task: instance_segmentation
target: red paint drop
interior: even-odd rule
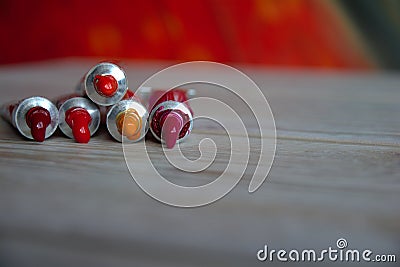
[[[45,140],[46,129],[51,122],[51,117],[49,111],[41,107],[34,107],[29,110],[26,115],[26,121],[28,126],[31,130],[31,134],[35,141],[42,142]]]
[[[162,131],[162,136],[166,144],[167,148],[171,149],[172,148],[174,147],[176,143],[179,138],[179,134],[183,126],[183,120],[182,116],[177,113],[173,111],[172,111],[166,115],[162,117],[161,121]]]
[[[108,97],[112,97],[117,91],[118,87],[118,83],[116,79],[111,75],[96,75],[93,82],[95,88],[98,93],[103,96]]]
[[[78,107],[74,107],[66,111],[65,116],[65,120],[66,122],[72,130],[73,135],[76,141],[80,143],[88,143],[90,139],[91,134],[89,129],[89,125],[92,119],[90,115],[86,109]]]

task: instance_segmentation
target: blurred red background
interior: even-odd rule
[[[302,0],[256,0],[242,1],[238,0],[146,1],[117,0],[79,1],[75,0],[53,1],[48,0],[40,1],[2,0],[0,4],[1,53],[0,64],[12,63],[75,56],[89,56],[118,59],[161,60],[187,61],[192,60],[209,60],[227,63],[257,63],[278,66],[295,66],[349,68],[374,68],[379,64],[363,41],[362,35],[358,32],[341,5],[336,1]]]

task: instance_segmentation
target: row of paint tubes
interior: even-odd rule
[[[41,142],[50,137],[59,128],[67,137],[75,139],[78,143],[88,143],[91,137],[98,129],[101,124],[106,125],[108,131],[113,138],[120,142],[137,142],[143,139],[149,130],[154,137],[169,148],[173,148],[177,142],[181,141],[189,135],[193,126],[193,112],[187,102],[188,98],[194,94],[193,90],[176,89],[168,90],[158,90],[148,87],[142,87],[134,92],[128,89],[128,82],[124,70],[118,65],[108,62],[101,62],[90,69],[79,84],[75,92],[58,98],[53,102],[44,97],[38,96],[29,97],[19,101],[3,105],[1,112],[3,117],[7,120],[26,138]]]

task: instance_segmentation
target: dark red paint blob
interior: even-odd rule
[[[93,81],[94,86],[97,92],[101,95],[107,97],[112,97],[117,91],[118,87],[118,83],[116,79],[111,75],[96,75]]]
[[[171,149],[172,148],[174,147],[176,143],[179,138],[179,135],[183,126],[184,122],[182,117],[179,113],[172,111],[167,114],[161,118],[162,137],[166,144],[167,148]]]
[[[50,112],[44,108],[40,107],[34,107],[29,110],[26,115],[26,121],[28,126],[31,130],[31,134],[35,141],[42,142],[45,140],[46,129],[51,122],[51,119]]]
[[[162,107],[161,107],[155,111],[151,121],[150,122],[150,126],[155,134],[160,137],[164,140],[168,148],[172,148],[176,143],[178,139],[182,138],[188,134],[190,126],[190,120],[188,115],[179,110],[162,110]],[[174,101],[183,103],[190,111],[193,115],[193,113],[190,106],[186,103],[185,103],[188,99],[185,90],[179,89],[174,89],[169,91],[157,90],[153,91],[150,96],[149,103],[149,108],[152,109],[161,103],[168,101]],[[168,123],[164,126],[164,124],[167,120],[167,118],[171,118]],[[179,131],[175,134],[174,128]]]
[[[73,135],[76,141],[80,143],[88,143],[90,139],[91,134],[89,128],[89,123],[90,125],[92,119],[89,113],[86,109],[78,107],[74,107],[66,111],[65,116],[65,120],[66,122],[72,130]]]

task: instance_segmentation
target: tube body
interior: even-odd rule
[[[124,100],[122,100],[107,110],[106,123],[107,128],[112,137],[116,140],[120,142],[135,142],[139,141],[144,138],[147,132],[148,128],[148,118],[149,114],[148,111],[139,98],[135,96],[131,93],[126,95]]]
[[[59,113],[56,106],[49,100],[43,97],[38,96],[34,96],[22,100],[9,103],[2,106],[1,111],[1,115],[15,127],[25,138],[33,139],[40,142],[49,137],[57,130]]]
[[[59,110],[59,125],[60,129],[67,137],[72,138],[79,142],[83,143],[87,143],[92,135],[98,130],[100,123],[100,113],[99,109],[96,104],[95,104],[88,99],[84,97],[80,97],[79,94],[69,94],[71,95],[62,96],[55,100],[56,104]]]
[[[110,106],[115,104],[123,98],[125,94],[128,89],[128,82],[127,77],[123,69],[117,65],[113,63],[107,62],[101,62],[90,69],[85,76],[77,86],[76,92],[81,95],[85,95],[91,100],[95,103],[102,106]]]
[[[177,143],[182,141],[188,137],[193,127],[193,112],[190,106],[186,102],[188,98],[186,90],[180,89],[173,89],[168,91],[156,90],[151,93],[149,100],[149,107],[150,113],[149,117],[150,131],[157,140],[166,144],[168,148],[172,148]]]

